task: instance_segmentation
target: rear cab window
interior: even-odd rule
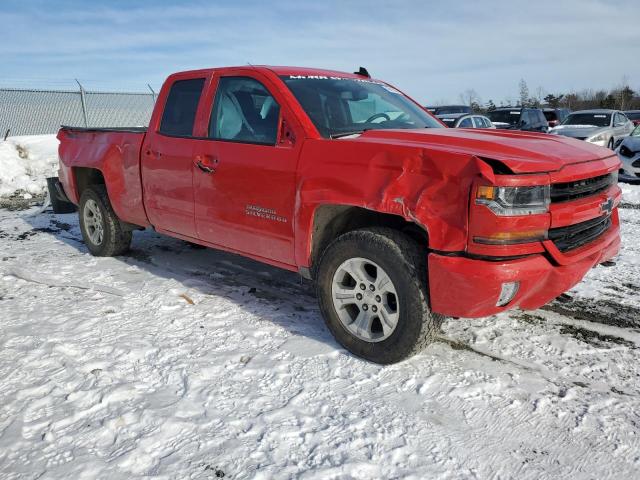
[[[187,137],[191,137],[193,134],[194,123],[200,99],[205,82],[205,78],[197,78],[193,79],[178,80],[173,83],[168,94],[160,124],[159,133],[170,136]]]

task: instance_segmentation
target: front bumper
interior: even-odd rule
[[[449,256],[431,253],[428,257],[430,299],[432,311],[454,317],[481,317],[494,314],[516,307],[528,310],[536,309],[544,305],[576,285],[592,267],[610,259],[618,253],[620,245],[619,224],[616,211],[616,220],[609,229],[596,240],[565,255],[549,250],[550,245],[545,245],[548,251],[544,254],[534,254],[516,260],[500,261],[493,261],[457,256]],[[503,283],[516,281],[520,283],[517,294],[506,306],[500,307],[496,306]]]

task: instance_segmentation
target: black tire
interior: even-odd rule
[[[612,137],[609,141],[607,147],[612,150],[614,150],[614,138]]]
[[[91,185],[84,190],[81,196],[79,206],[79,211],[80,227],[85,244],[92,255],[105,257],[122,255],[129,249],[132,239],[132,231],[124,229],[120,221],[116,215],[110,203],[106,189],[104,185]],[[97,205],[101,214],[101,223],[103,231],[102,241],[98,243],[94,242],[89,234],[88,227],[85,223],[85,206],[89,200],[93,200]]]
[[[421,351],[432,341],[440,329],[445,316],[431,312],[428,302],[426,251],[420,248],[416,242],[399,231],[387,228],[368,228],[354,231],[343,234],[330,244],[323,253],[316,271],[316,287],[320,308],[327,326],[339,343],[352,353],[373,362],[381,364],[391,364],[407,358]],[[398,297],[399,317],[394,331],[384,340],[374,342],[362,340],[347,330],[338,316],[332,297],[332,284],[334,275],[339,266],[348,259],[359,257],[373,261],[383,269],[394,284]]]

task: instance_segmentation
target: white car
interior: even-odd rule
[[[586,141],[590,143],[609,148],[613,150],[618,140],[629,135],[634,127],[633,123],[629,120],[623,112],[615,110],[605,109],[595,109],[572,112],[559,125],[549,130],[549,134],[554,134],[566,136]]]
[[[466,113],[456,113],[452,114],[446,114],[436,115],[438,119],[439,119],[449,127],[454,128],[472,128],[493,129],[497,128],[492,123],[489,118],[483,115]]]
[[[619,180],[631,183],[640,183],[640,126],[638,124],[629,136],[624,138],[620,144],[616,149],[616,152],[623,165],[619,175]]]

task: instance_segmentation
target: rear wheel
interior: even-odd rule
[[[395,230],[384,228],[372,228],[349,232],[337,238],[324,252],[317,268],[316,284],[320,307],[328,327],[340,343],[351,352],[373,362],[384,364],[398,362],[418,352],[431,342],[441,326],[443,316],[431,312],[428,305],[427,286],[426,253],[410,238]]]
[[[102,185],[93,185],[86,188],[82,194],[79,206],[80,227],[84,241],[91,254],[95,256],[119,256],[128,250],[132,239],[132,232],[124,229],[120,221],[113,210],[107,195],[106,188]]]

